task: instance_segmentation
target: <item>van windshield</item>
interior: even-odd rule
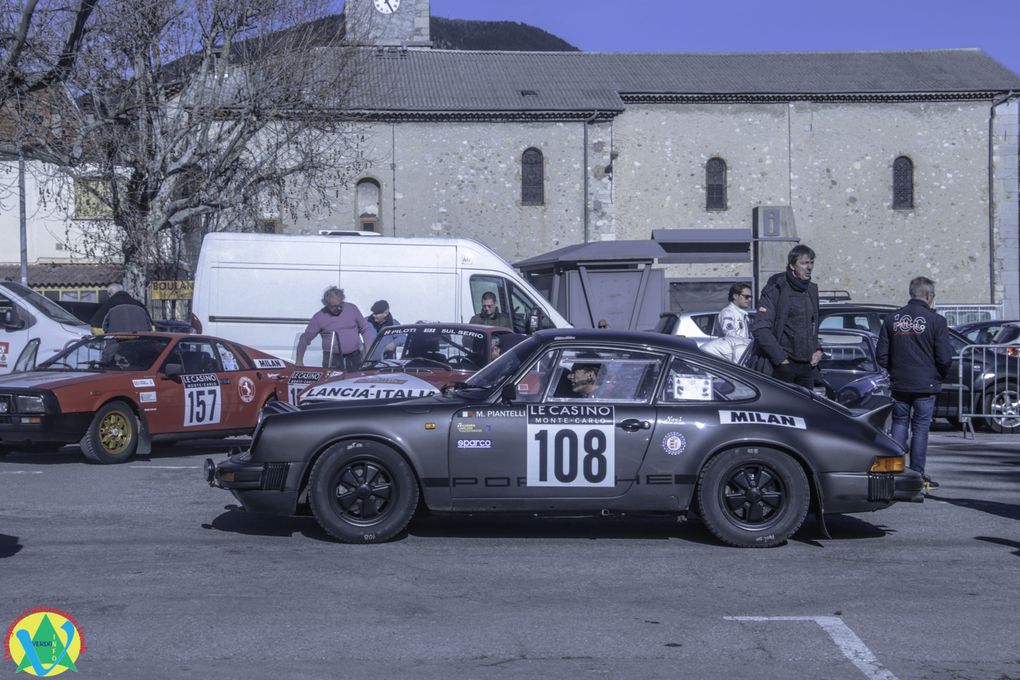
[[[18,283],[10,281],[0,281],[0,288],[5,288],[12,292],[29,304],[37,311],[43,314],[50,319],[59,323],[77,326],[87,325],[51,300]]]

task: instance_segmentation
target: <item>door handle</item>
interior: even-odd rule
[[[652,424],[648,421],[639,420],[635,418],[629,418],[617,423],[617,427],[618,427],[628,432],[635,432],[642,429],[649,429]]]
[[[221,378],[220,380],[220,384],[223,385],[229,385],[230,383],[230,379],[228,378]]]

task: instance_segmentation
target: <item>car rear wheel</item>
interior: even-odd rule
[[[309,502],[314,516],[325,531],[342,542],[373,543],[391,539],[404,529],[412,517],[418,502],[419,490],[415,476],[409,464],[400,454],[385,445],[368,441],[349,441],[333,446],[316,461],[309,480]]]
[[[94,462],[104,464],[122,463],[131,458],[137,449],[138,439],[138,420],[131,408],[125,403],[116,401],[105,404],[96,414],[80,444],[82,451],[86,458]]]
[[[773,547],[786,541],[802,525],[809,506],[810,494],[807,478],[801,466],[789,456],[776,450],[759,447],[743,447],[720,452],[706,464],[700,476],[698,490],[698,511],[708,528],[721,542],[738,547]]]
[[[1020,394],[1015,387],[996,386],[986,391],[984,412],[992,416],[985,419],[986,426],[992,431],[998,433],[1012,433],[1020,431]]]

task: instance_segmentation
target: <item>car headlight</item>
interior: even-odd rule
[[[42,396],[36,395],[15,395],[15,411],[18,413],[46,413],[46,407]]]

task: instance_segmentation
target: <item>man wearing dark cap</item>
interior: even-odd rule
[[[369,320],[377,334],[383,327],[400,325],[398,321],[394,319],[390,312],[387,300],[377,300],[371,307],[371,314]]]

